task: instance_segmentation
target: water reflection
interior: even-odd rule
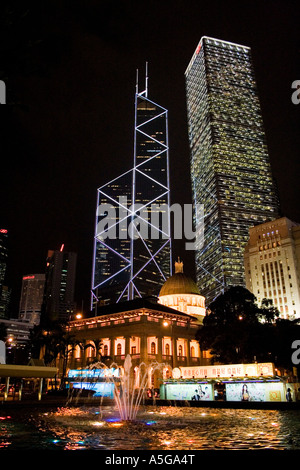
[[[32,448],[76,450],[95,449],[120,450],[180,450],[253,449],[300,450],[300,411],[252,410],[214,409],[163,407],[146,407],[140,410],[137,422],[121,422],[115,408],[106,407],[102,409],[90,407],[70,408],[66,407],[47,412],[28,410],[10,412],[10,417],[1,415],[0,424],[0,448]]]

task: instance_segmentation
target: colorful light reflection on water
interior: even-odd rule
[[[300,450],[300,410],[281,411],[271,410],[245,410],[196,408],[156,407],[143,407],[139,412],[137,421],[131,422],[120,421],[116,410],[112,407],[95,408],[91,407],[66,407],[48,411],[41,411],[41,409],[10,410],[9,415],[0,410],[0,449],[38,449],[91,450],[184,450],[249,449]]]

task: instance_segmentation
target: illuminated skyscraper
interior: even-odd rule
[[[145,91],[139,92],[137,79],[135,99],[134,162],[133,168],[98,189],[92,284],[92,303],[108,303],[132,299],[149,295],[158,295],[161,286],[171,274],[171,245],[169,211],[169,168],[168,127],[167,110],[148,98],[148,79],[146,71]]]
[[[45,284],[45,274],[31,274],[29,275],[23,276],[22,281],[21,296],[20,300],[19,313],[19,320],[28,323],[32,325],[38,325],[40,322],[41,310],[43,301]]]
[[[237,285],[245,285],[243,261],[244,249],[248,239],[249,227],[278,217],[279,209],[277,194],[272,176],[255,76],[249,47],[207,37],[202,37],[185,72],[192,186],[194,204],[204,204],[204,244],[196,253],[196,271],[197,281],[202,293],[207,299],[207,305],[228,286]],[[196,229],[200,221],[195,212]]]
[[[46,269],[45,282],[44,299],[42,309],[41,320],[62,321],[67,321],[71,319],[75,312],[76,305],[74,300],[75,288],[76,272],[77,254],[72,252],[68,252],[64,250],[64,246],[63,244],[60,250],[49,250],[46,262]]]

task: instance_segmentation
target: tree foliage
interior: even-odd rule
[[[280,367],[291,368],[291,345],[294,340],[300,338],[300,327],[297,320],[292,321],[279,319],[279,312],[268,299],[263,301],[261,307],[257,305],[255,296],[244,287],[231,287],[208,307],[208,313],[204,319],[203,326],[196,335],[202,350],[210,350],[213,362],[226,363],[269,362],[273,362]]]

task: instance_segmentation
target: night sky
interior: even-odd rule
[[[171,192],[171,203],[191,203],[188,138],[185,97],[184,72],[201,37],[205,35],[251,47],[255,68],[272,168],[278,186],[283,215],[300,223],[299,185],[300,165],[300,106],[292,103],[292,82],[300,79],[300,2],[270,0],[248,1],[188,1],[115,1],[87,0],[23,2],[5,1],[1,3],[0,53],[0,78],[7,84],[7,105],[1,107],[0,228],[8,228],[10,242],[8,281],[12,287],[13,307],[12,315],[17,316],[22,275],[45,272],[45,261],[48,249],[59,249],[63,242],[66,250],[78,252],[76,299],[80,309],[82,300],[88,313],[93,249],[94,221],[97,188],[130,168],[133,161],[135,71],[140,71],[142,91],[146,60],[149,64],[149,98],[169,110],[169,129]],[[182,256],[187,274],[194,275],[193,252],[184,252],[184,242],[176,242],[173,257]]]

